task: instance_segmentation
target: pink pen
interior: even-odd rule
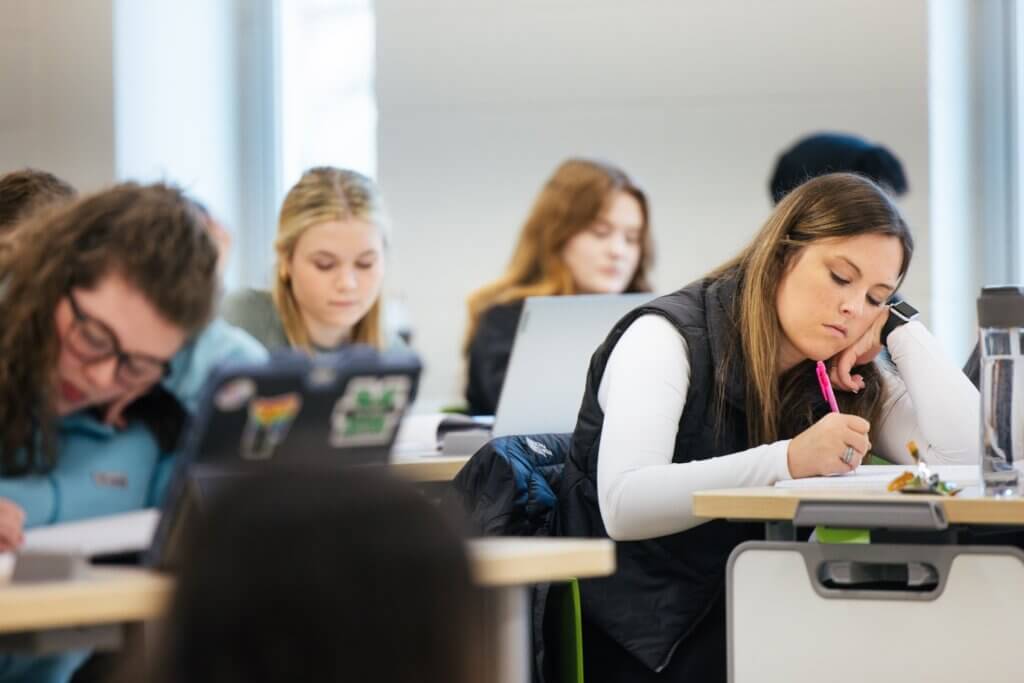
[[[825,365],[821,360],[816,363],[816,372],[821,392],[829,405],[831,412],[839,412],[839,410],[828,374]]]

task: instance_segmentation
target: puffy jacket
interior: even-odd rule
[[[547,535],[567,454],[571,443],[571,434],[509,435],[494,439],[475,453],[454,479],[453,486],[475,531],[485,536],[522,536]]]
[[[453,495],[476,533],[487,536],[530,536],[550,534],[565,461],[571,442],[572,434],[510,435],[494,439],[475,453],[453,481]],[[532,593],[532,635],[534,647],[534,680],[541,683],[549,678],[553,666],[546,654],[544,624],[550,584],[534,586]]]

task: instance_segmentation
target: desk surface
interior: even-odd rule
[[[70,581],[30,584],[10,584],[0,586],[0,634],[77,626],[147,621],[161,616],[172,591],[173,579],[148,569],[125,567],[91,567],[86,577]],[[501,587],[572,578],[608,575],[615,570],[614,543],[607,540],[571,539],[489,538],[471,541],[469,550],[476,580],[485,587]]]
[[[991,524],[1024,525],[1024,498],[1010,499],[985,498],[965,492],[955,497],[926,496],[853,489],[797,489],[766,487],[754,487],[696,492],[693,499],[695,516],[706,518],[720,518],[738,520],[792,520],[801,501],[828,501],[877,502],[908,504],[934,500],[942,504],[948,522],[952,524]]]
[[[390,466],[395,473],[409,481],[420,482],[444,482],[451,481],[471,456],[443,456],[437,453],[436,455],[394,456],[391,461]]]
[[[158,617],[163,611],[172,589],[172,579],[142,568],[106,568],[92,567],[86,577],[68,581],[27,584],[11,584],[0,587],[0,633],[39,630],[52,628],[145,621]]]
[[[485,586],[504,586],[611,575],[615,571],[616,564],[614,543],[606,539],[518,538],[480,538],[470,543],[470,553],[477,582]]]

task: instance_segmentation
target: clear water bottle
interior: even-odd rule
[[[1024,463],[1024,337],[1024,287],[1016,286],[984,287],[978,301],[978,314],[980,333],[981,452],[981,479],[986,496],[1007,496],[1018,495],[1021,472],[1016,465]]]

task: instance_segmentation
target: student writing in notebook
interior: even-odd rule
[[[654,256],[650,232],[650,212],[646,195],[622,170],[602,162],[573,158],[562,163],[542,188],[524,224],[510,262],[501,277],[473,292],[468,299],[468,322],[464,348],[468,365],[468,379],[465,396],[470,414],[487,415],[495,413],[525,297],[582,294],[614,294],[651,291],[646,277]]]
[[[209,236],[205,219],[188,198],[166,185],[141,186],[128,183],[31,216],[14,227],[14,249],[0,261],[0,315],[5,322],[0,341],[0,515],[7,515],[4,550],[20,544],[8,512],[18,510],[16,521],[28,527],[133,510],[156,504],[179,432],[206,376],[216,362],[230,358],[257,360],[266,353],[251,337],[222,323],[207,327],[217,286],[217,249]],[[57,658],[0,657],[0,680],[65,681],[86,653],[75,653]]]
[[[724,576],[727,558],[736,544],[763,534],[759,526],[697,519],[692,512],[692,492],[707,489],[770,485],[779,480],[850,471],[870,449],[895,462],[909,462],[905,442],[915,439],[929,463],[976,463],[979,395],[922,324],[886,304],[909,268],[913,245],[908,227],[886,193],[869,180],[845,173],[816,177],[784,197],[747,249],[703,279],[633,311],[617,324],[593,357],[559,499],[558,532],[572,536],[610,536],[618,541],[618,572],[611,578],[581,582],[588,681],[725,681]],[[818,388],[815,361],[828,363],[841,413],[831,413]],[[891,368],[873,362],[884,346],[890,351]]]
[[[313,351],[332,351],[347,343],[361,343],[383,348],[395,342],[385,331],[381,293],[384,280],[388,222],[378,189],[370,179],[353,171],[329,167],[308,169],[285,196],[279,217],[273,290],[242,290],[225,299],[221,312],[227,321],[248,331],[269,349],[293,347]]]
[[[484,669],[489,663],[481,658],[479,594],[472,584],[464,540],[438,508],[406,484],[371,471],[318,471],[290,471],[253,479],[215,498],[206,514],[186,529],[177,584],[149,674],[127,678],[162,683],[281,683],[293,681],[373,681],[381,683],[447,682],[460,683],[494,680]]]

